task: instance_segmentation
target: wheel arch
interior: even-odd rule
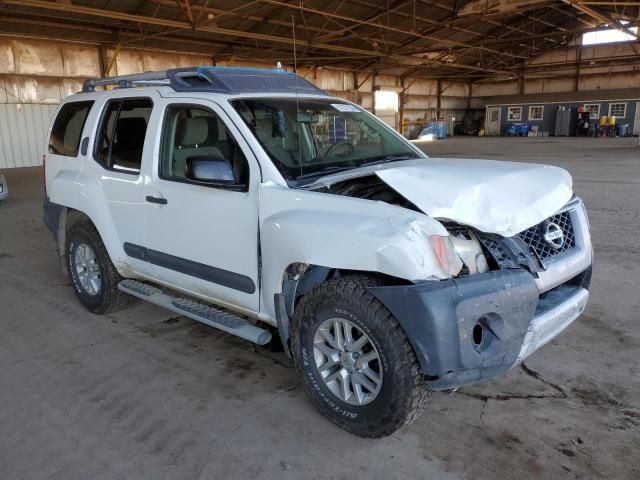
[[[103,243],[112,262],[116,265],[116,269],[121,273],[117,263],[113,261],[117,256],[118,252],[114,252],[112,242],[105,241],[105,237],[98,224],[86,213],[77,209],[69,207],[61,207],[58,221],[58,225],[56,233],[56,240],[62,273],[68,278],[69,274],[66,263],[64,260],[66,253],[66,246],[68,234],[73,226],[81,222],[85,222],[91,225],[97,231],[100,238]]]
[[[286,353],[290,357],[290,326],[298,301],[307,293],[330,279],[348,275],[366,275],[380,279],[386,285],[408,285],[412,283],[407,280],[378,272],[362,270],[353,270],[299,262],[295,262],[288,265],[282,275],[282,283],[280,293],[274,294],[274,300],[277,325],[281,340]]]

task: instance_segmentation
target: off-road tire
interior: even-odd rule
[[[352,275],[329,280],[303,296],[296,306],[291,327],[292,355],[305,392],[321,413],[340,428],[362,437],[377,438],[387,436],[413,422],[425,408],[429,395],[416,355],[405,333],[393,315],[366,288],[381,285],[376,279],[363,275]],[[369,336],[379,353],[383,376],[379,393],[371,403],[360,406],[344,402],[328,389],[318,371],[313,354],[314,335],[318,326],[327,318],[344,318],[355,324]]]
[[[67,233],[64,258],[73,290],[81,303],[91,312],[95,314],[103,314],[117,311],[129,306],[134,298],[117,289],[118,283],[123,279],[117,272],[95,227],[87,221],[81,221],[73,224]],[[91,295],[82,287],[76,270],[74,261],[76,249],[82,244],[88,245],[94,251],[100,274],[101,285],[97,294]]]

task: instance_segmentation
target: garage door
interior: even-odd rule
[[[41,160],[45,147],[45,142],[50,120],[58,105],[26,104],[0,104],[0,169],[41,165]]]

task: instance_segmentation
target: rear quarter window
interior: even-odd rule
[[[65,104],[60,110],[54,122],[49,140],[48,152],[52,154],[74,157],[78,155],[79,146],[83,128],[90,110],[94,102],[92,101],[82,101],[80,102],[70,102]]]

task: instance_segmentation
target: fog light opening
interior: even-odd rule
[[[475,346],[479,346],[482,343],[484,335],[484,329],[481,324],[477,323],[474,327],[472,333],[472,338],[475,345]]]

